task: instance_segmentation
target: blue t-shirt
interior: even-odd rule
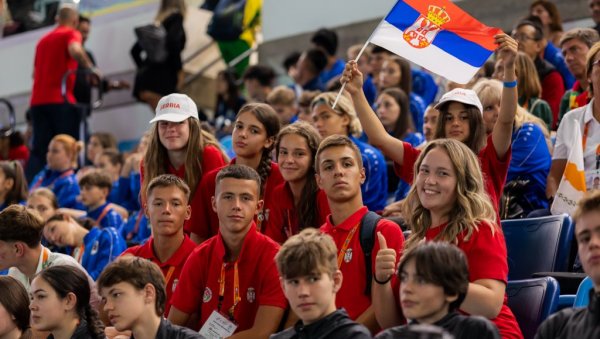
[[[70,208],[78,208],[77,198],[80,194],[80,190],[73,168],[62,172],[52,170],[47,167],[36,175],[32,181],[30,187],[30,191],[40,187],[45,187],[53,191],[57,199],[59,207]]]
[[[141,186],[140,181],[140,173],[130,173],[130,177],[120,177],[118,181],[113,184],[113,190],[112,190],[108,200],[117,204],[123,207],[129,211],[134,211],[140,209],[140,205],[139,196]],[[113,196],[113,192],[117,192],[115,194],[114,200],[110,200],[111,196]]]
[[[426,106],[422,98],[418,95],[413,92],[409,93],[409,98],[410,104],[409,102],[410,111],[416,131],[423,134],[423,123]]]
[[[567,66],[561,51],[555,46],[549,41],[544,51],[544,59],[554,66],[562,76],[565,89],[571,89],[575,82],[575,78],[569,70]]]
[[[99,207],[93,210],[88,210],[86,217],[90,218],[96,221],[96,225],[102,228],[113,227],[117,229],[121,228],[123,223],[123,219],[119,213],[118,213],[110,207],[108,202]]]
[[[416,69],[411,69],[412,83],[412,91],[421,97],[426,107],[432,103],[435,99],[438,91],[438,87],[433,77],[428,73],[424,71]]]
[[[332,79],[342,74],[345,68],[345,61],[341,59],[337,59],[330,69],[325,69],[320,73],[319,78],[320,82],[325,85]]]
[[[507,175],[506,182],[516,179],[530,179],[530,188],[523,192],[528,201],[539,209],[543,209],[548,208],[548,202],[546,196],[546,181],[551,164],[551,156],[543,133],[540,127],[533,123],[524,123],[521,128],[513,132],[512,139],[512,155]]]
[[[131,214],[126,223],[119,230],[120,235],[125,239],[129,245],[134,245],[141,244],[145,243],[151,234],[151,226],[142,209]]]
[[[84,238],[84,251],[80,261],[81,264],[95,281],[106,265],[111,262],[123,252],[127,247],[124,239],[120,236],[115,228],[109,227],[101,229],[97,227],[93,227],[90,231]]]
[[[377,90],[372,77],[371,75],[368,75],[365,80],[363,84],[363,91],[368,102],[370,106],[373,106],[375,103],[377,92]]]
[[[365,167],[366,180],[361,186],[363,204],[367,206],[370,211],[379,211],[385,208],[387,196],[387,169],[385,159],[382,153],[377,149],[369,144],[363,142],[352,136],[349,137],[357,146],[361,153],[364,169]]]

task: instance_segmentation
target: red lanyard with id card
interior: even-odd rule
[[[221,311],[222,306],[225,294],[225,272],[227,263],[222,263],[219,279],[219,293],[217,310],[214,310],[202,327],[199,332],[200,334],[209,339],[225,338],[233,335],[238,326],[235,321],[234,316],[236,307],[241,300],[240,293],[238,263],[237,260],[234,264],[233,299],[233,304],[227,311],[225,316]]]

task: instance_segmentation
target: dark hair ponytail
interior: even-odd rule
[[[269,148],[263,148],[260,162],[256,170],[261,179],[261,183],[260,196],[262,197],[264,193],[264,189],[266,182],[271,170],[271,152],[274,147],[276,137],[280,129],[280,121],[278,115],[271,106],[261,103],[251,103],[243,106],[238,113],[236,118],[246,112],[250,112],[263,126],[267,135],[267,139],[272,139],[273,142]]]
[[[98,312],[91,307],[88,302],[84,307],[84,314],[79,316],[86,321],[88,330],[88,334],[92,335],[96,339],[101,339],[106,338],[105,334],[104,329],[105,328],[103,323],[100,319]]]

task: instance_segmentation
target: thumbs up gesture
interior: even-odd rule
[[[378,239],[380,248],[376,255],[375,270],[375,277],[379,282],[387,281],[395,274],[396,260],[396,250],[387,248],[386,238],[380,233],[382,232],[377,232]]]

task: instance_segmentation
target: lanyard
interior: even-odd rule
[[[175,270],[175,266],[170,266],[165,278],[166,284],[169,284],[169,282]]]
[[[82,264],[82,260],[85,249],[85,244],[82,244],[73,251],[73,256],[77,261],[78,263]]]
[[[287,227],[284,228],[284,232],[286,237],[286,239],[291,237],[293,235],[293,231],[292,226],[290,215],[290,210],[288,209],[284,210],[286,211]]]
[[[358,224],[351,229],[342,246],[339,253],[338,254],[337,260],[338,268],[340,268],[345,255],[348,249],[349,244],[357,230],[360,224],[359,222]]]
[[[46,248],[43,249],[42,260],[42,270],[46,269],[50,263],[48,261],[49,257],[49,253],[50,251]]]
[[[107,204],[104,208],[99,216],[95,221],[96,225],[100,225],[100,223],[107,214],[109,212],[110,208],[110,204]]]
[[[133,230],[129,233],[127,235],[127,239],[125,240],[129,240],[133,238],[133,236],[137,234],[138,233],[139,227],[142,217],[143,210],[141,208],[136,217],[136,219],[135,224]]]
[[[589,130],[589,126],[591,123],[591,121],[590,121],[585,124],[582,139],[582,143],[583,153],[585,154]],[[598,144],[596,148],[596,157],[597,159],[600,158],[600,144]],[[599,165],[597,161],[597,164],[596,169],[598,169]]]
[[[63,173],[56,178],[48,185],[45,187],[52,189],[55,183],[58,179],[64,178],[73,174],[75,172],[71,169]],[[41,176],[32,187],[32,190],[40,187],[44,178]]]
[[[239,292],[239,280],[238,265],[237,260],[234,264],[234,273],[233,300],[233,304],[228,312],[230,320],[234,321],[234,312],[235,308],[241,299]],[[224,297],[225,291],[225,269],[227,264],[223,262],[221,269],[219,283],[219,288],[218,311],[220,312]]]

